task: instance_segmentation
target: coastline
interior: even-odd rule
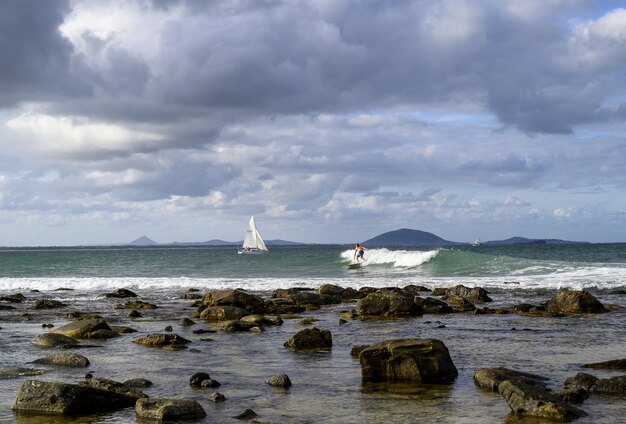
[[[511,313],[479,315],[467,312],[432,314],[397,319],[341,320],[341,312],[357,307],[355,301],[325,305],[290,316],[283,313],[284,325],[265,327],[262,333],[229,333],[220,331],[203,334],[193,333],[199,329],[211,330],[216,324],[193,318],[195,325],[183,326],[180,319],[192,317],[194,300],[182,299],[186,292],[176,289],[166,293],[137,292],[140,300],[157,305],[157,309],[141,310],[142,318],[127,318],[129,309],[118,307],[126,300],[103,297],[104,292],[97,293],[96,299],[73,298],[73,290],[59,292],[69,305],[61,309],[32,310],[33,299],[49,297],[52,292],[24,293],[28,300],[15,305],[17,309],[2,312],[2,332],[9,341],[2,348],[3,368],[29,368],[32,361],[51,351],[31,344],[33,338],[50,330],[41,327],[50,322],[57,328],[72,321],[66,317],[70,310],[99,315],[114,324],[132,327],[138,332],[92,343],[99,347],[75,350],[89,358],[94,376],[121,381],[133,378],[147,378],[155,384],[144,391],[151,397],[182,397],[198,400],[209,416],[197,422],[239,422],[233,417],[249,408],[257,412],[259,422],[409,422],[419,410],[425,422],[462,422],[483,423],[519,419],[510,415],[510,409],[497,393],[488,393],[475,386],[472,374],[484,367],[505,367],[547,376],[551,390],[561,388],[564,380],[583,370],[582,364],[621,358],[626,347],[621,326],[626,316],[623,308],[601,314],[554,317],[534,317]],[[350,356],[351,347],[399,337],[435,338],[444,341],[460,374],[453,383],[444,385],[362,384],[359,361]],[[27,378],[48,381],[81,382],[87,370],[45,366],[47,372],[41,376],[6,379],[0,393],[0,422],[34,423],[21,414],[13,415],[10,409],[20,382]],[[315,320],[310,326],[328,329],[333,334],[333,346],[329,352],[293,352],[282,346],[285,341],[306,326],[300,324],[305,317]],[[626,413],[623,402],[593,396],[582,405],[588,415],[576,422],[610,422]],[[170,325],[174,333],[191,340],[187,350],[173,351],[145,347],[132,342],[139,336],[162,331]],[[207,399],[212,390],[190,388],[189,379],[195,372],[207,372],[223,384],[218,390],[228,399],[217,405]],[[135,420],[134,409],[126,409],[94,417],[92,422],[131,422]],[[512,300],[510,291],[491,293],[493,301],[480,307],[501,308],[519,301],[518,294]],[[602,303],[623,306],[626,298],[622,291],[600,291],[593,291]],[[268,376],[287,373],[294,385],[288,389],[275,389],[264,384]],[[541,303],[554,296],[556,290],[522,293],[528,303]],[[619,375],[614,371],[593,370],[593,374],[602,377]],[[69,423],[72,419],[56,418],[54,422]],[[266,299],[272,292],[262,292]],[[432,297],[427,291],[421,296]]]

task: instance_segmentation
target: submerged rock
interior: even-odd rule
[[[583,388],[591,393],[612,394],[626,394],[626,375],[618,376],[610,378],[599,378],[587,373],[578,372],[575,377],[569,378],[565,381],[565,389],[572,389]]]
[[[59,334],[78,339],[101,338],[105,338],[117,336],[117,334],[113,332],[105,320],[100,318],[101,319],[83,319],[69,323],[52,331],[55,334]]]
[[[613,360],[581,365],[585,368],[600,369],[605,369],[622,370],[626,369],[626,359],[619,359]]]
[[[61,334],[50,333],[47,333],[36,336],[33,340],[32,343],[39,346],[48,347],[73,347],[79,345],[80,343],[79,341],[71,337]]]
[[[138,297],[138,295],[130,290],[122,288],[123,289],[118,289],[113,292],[105,294],[105,297],[110,298],[125,298]]]
[[[362,381],[412,382],[435,383],[448,383],[458,376],[458,372],[450,357],[448,349],[442,341],[435,339],[404,338],[388,340],[374,344],[361,351],[359,358],[361,366]]]
[[[166,421],[189,420],[193,420],[203,418],[207,415],[205,411],[197,401],[190,399],[166,398],[156,399],[144,398],[137,401],[135,407],[135,411],[138,418],[147,419],[153,419]]]
[[[39,300],[35,301],[33,305],[33,309],[53,309],[60,308],[68,306],[60,301],[45,299],[43,300]]]
[[[506,380],[513,379],[519,379],[529,384],[536,385],[545,388],[545,383],[548,379],[542,376],[518,371],[506,368],[500,367],[498,368],[483,368],[478,370],[474,375],[474,380],[475,384],[482,388],[495,392],[497,392],[500,383]]]
[[[266,380],[266,384],[267,384],[274,387],[279,387],[286,388],[291,387],[292,383],[287,374],[282,374],[278,375],[274,375],[270,377]]]
[[[180,346],[185,345],[192,342],[176,334],[153,333],[143,337],[134,340],[134,343],[149,346],[162,347],[174,345],[178,345]]]

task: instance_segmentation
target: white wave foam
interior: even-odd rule
[[[440,250],[424,251],[391,250],[384,248],[378,249],[369,249],[365,254],[366,261],[362,264],[363,266],[372,265],[391,265],[398,268],[413,268],[429,261],[439,253]],[[354,250],[347,250],[341,253],[341,258],[347,261],[352,261],[354,257]]]

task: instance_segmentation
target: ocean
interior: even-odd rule
[[[119,380],[142,377],[156,382],[146,393],[152,397],[190,397],[198,400],[209,414],[205,422],[238,422],[231,418],[249,407],[259,413],[259,421],[304,423],[335,422],[420,422],[459,423],[526,422],[510,415],[510,409],[498,394],[483,392],[474,386],[471,376],[480,367],[503,366],[548,376],[554,389],[561,388],[565,378],[573,376],[583,363],[625,358],[626,346],[626,314],[621,310],[590,317],[534,318],[512,314],[480,316],[457,314],[420,317],[406,320],[339,323],[339,313],[356,305],[335,305],[302,314],[316,317],[315,327],[331,329],[334,345],[331,353],[304,354],[287,351],[281,344],[301,328],[300,319],[285,320],[284,326],[268,328],[263,334],[240,334],[212,333],[208,342],[176,322],[192,313],[191,302],[180,297],[191,289],[204,293],[216,289],[239,288],[269,298],[275,288],[316,288],[327,283],[353,288],[421,285],[432,288],[462,285],[487,288],[494,301],[489,307],[509,307],[523,302],[536,304],[549,299],[559,289],[589,290],[605,304],[626,305],[626,244],[529,245],[491,245],[432,248],[372,248],[365,253],[366,261],[357,269],[347,267],[353,255],[352,246],[326,245],[271,247],[268,255],[239,255],[233,247],[57,248],[0,249],[0,296],[22,293],[27,301],[8,311],[0,311],[0,333],[4,340],[0,348],[0,369],[37,368],[30,362],[49,353],[32,344],[33,337],[46,331],[41,324],[50,323],[59,326],[69,322],[63,315],[71,309],[100,314],[112,322],[135,327],[139,333],[160,332],[169,323],[176,333],[193,340],[193,348],[179,353],[146,348],[132,343],[136,333],[97,343],[98,347],[78,351],[91,359],[94,376]],[[359,362],[349,355],[351,347],[397,337],[435,337],[445,342],[460,373],[454,384],[444,386],[379,388],[361,385]],[[29,378],[79,383],[86,371],[45,367],[45,373],[36,377],[0,378],[0,422],[39,423],[86,422],[67,418],[37,418],[14,414],[10,409],[20,382]],[[590,415],[576,422],[619,422],[626,412],[624,398],[592,397],[581,406]],[[158,310],[144,312],[144,318],[130,321],[125,310],[115,306],[124,299],[106,299],[103,295],[121,287],[135,291],[141,300],[160,305]],[[202,370],[224,383],[219,389],[229,399],[221,405],[207,401],[208,393],[190,389],[187,378]],[[263,380],[274,373],[287,373],[295,385],[285,392],[268,389]],[[90,417],[88,422],[114,423],[135,422],[133,410],[122,411]],[[70,305],[66,310],[32,311],[32,300],[42,298],[59,300]],[[594,376],[614,376],[616,372],[594,371]],[[209,328],[211,324],[199,322],[194,328]]]

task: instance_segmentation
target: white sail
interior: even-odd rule
[[[249,228],[246,232],[244,239],[243,245],[243,249],[239,253],[257,252],[261,251],[264,252],[268,251],[268,250],[264,242],[256,225],[255,219],[253,215],[249,222]]]

